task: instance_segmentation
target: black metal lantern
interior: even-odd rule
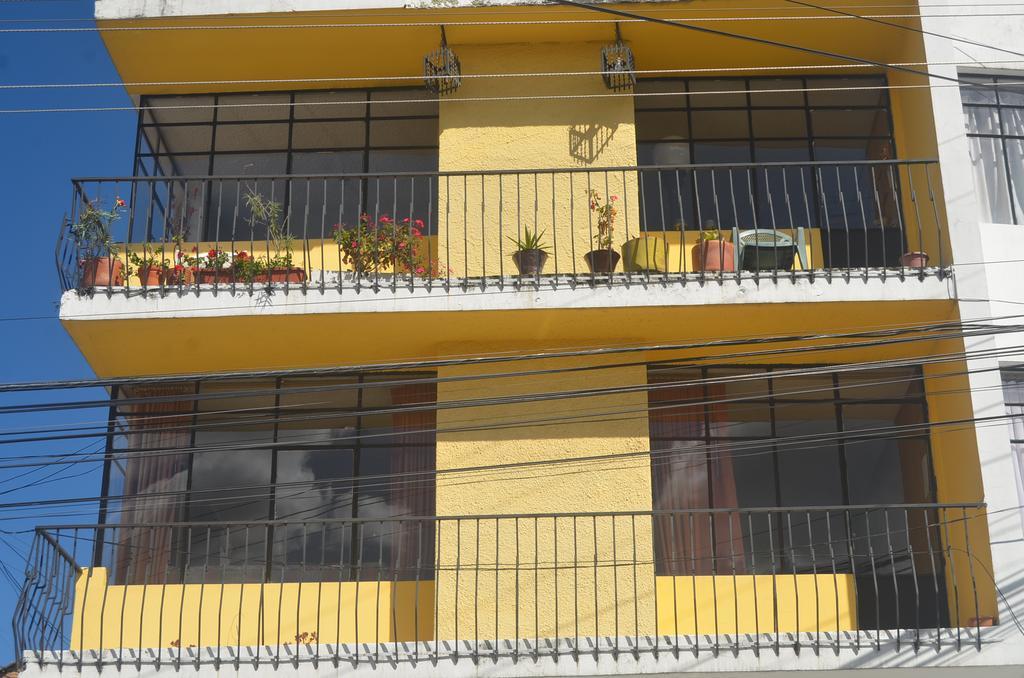
[[[443,25],[441,31],[441,42],[440,47],[424,57],[424,79],[425,87],[430,91],[439,95],[446,95],[455,92],[461,84],[461,66],[457,55],[448,47]]]
[[[622,41],[619,26],[616,23],[616,42],[601,49],[601,65],[602,77],[607,88],[615,91],[632,89],[636,82],[635,69],[635,62],[632,50]]]

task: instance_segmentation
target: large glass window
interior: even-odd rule
[[[976,189],[982,214],[981,219],[986,222],[1016,224],[1024,223],[1024,76],[983,75],[962,75],[961,95]]]
[[[821,227],[825,257],[849,265],[894,265],[903,249],[898,199],[899,176],[889,165],[871,165],[865,161],[892,160],[896,156],[885,76],[824,77],[648,79],[637,82],[635,104],[638,163],[643,166],[712,165],[705,169],[642,172],[642,228],[649,231],[693,230],[709,224],[728,229]],[[812,161],[845,161],[842,166],[799,166]]]
[[[437,194],[433,178],[325,180],[283,179],[287,176],[365,173],[436,172],[438,168],[438,103],[401,103],[430,97],[422,89],[393,89],[311,91],[175,96],[147,96],[142,99],[136,163],[136,175],[166,177],[196,176],[242,177],[236,180],[152,184],[155,195],[139,204],[156,203],[148,209],[159,214],[139,214],[132,220],[134,240],[167,238],[169,227],[191,240],[242,241],[267,237],[250,219],[241,196],[251,189],[284,206],[292,233],[301,237],[321,237],[321,231],[338,223],[354,224],[361,213],[413,216],[433,225],[431,197]],[[283,177],[277,180],[244,178],[263,175]],[[152,190],[148,184],[137,190]]]
[[[889,619],[902,605],[914,603],[914,576],[930,577],[928,539],[936,549],[939,536],[909,513],[870,506],[934,502],[934,494],[922,375],[916,368],[834,372],[786,367],[654,367],[649,368],[653,507],[666,513],[655,518],[655,555],[658,574],[854,573],[860,579],[861,611]],[[888,597],[874,597],[875,586],[880,581]],[[772,507],[791,510],[757,511]]]
[[[433,559],[433,526],[393,521],[402,517],[434,515],[435,414],[436,388],[420,374],[374,374],[345,379],[281,378],[271,380],[211,381],[159,387],[125,387],[119,390],[115,415],[123,432],[107,466],[110,492],[101,520],[117,525],[116,548],[110,553],[118,580],[130,583],[165,580],[251,581],[264,577],[294,581],[314,577],[323,569],[331,579],[430,578]],[[182,522],[185,527],[159,527]]]

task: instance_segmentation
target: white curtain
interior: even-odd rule
[[[1014,223],[1011,199],[1019,219],[1021,218],[1024,193],[1024,144],[1019,140],[971,136],[969,140],[970,157],[981,212],[980,217],[982,221],[994,223]],[[999,111],[994,108],[970,108],[965,111],[968,133],[992,135],[1012,134],[1024,136],[1024,120],[1020,111],[1012,109],[1002,109],[1003,129],[1000,128]],[[1004,145],[1010,168],[1008,176],[1006,161],[1004,157]]]

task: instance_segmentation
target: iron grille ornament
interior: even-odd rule
[[[632,89],[636,83],[634,55],[632,51],[622,40],[618,24],[616,24],[616,42],[603,47],[601,53],[601,69],[604,82],[607,88],[616,91]]]
[[[424,80],[427,90],[439,95],[447,95],[456,91],[461,83],[461,64],[456,54],[448,47],[443,26],[442,29],[440,47],[424,57]]]

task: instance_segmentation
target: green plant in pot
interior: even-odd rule
[[[112,225],[121,215],[121,210],[126,207],[125,201],[117,197],[111,210],[102,210],[98,201],[86,202],[77,221],[70,226],[69,230],[80,255],[79,263],[81,275],[80,280],[80,287],[84,289],[116,285],[122,285],[124,281],[124,262],[117,256],[120,250],[114,243],[112,232]]]
[[[127,257],[130,265],[129,270],[133,267],[138,276],[140,284],[145,287],[157,287],[163,284],[173,284],[171,280],[174,268],[165,256],[166,253],[164,243],[158,245],[148,244],[143,245],[137,250],[128,250]]]
[[[584,255],[586,261],[592,273],[613,273],[620,259],[619,253],[613,249],[615,220],[617,215],[617,209],[614,203],[618,200],[618,196],[612,194],[606,202],[596,190],[591,189],[589,193],[589,209],[596,215],[596,223],[597,231],[593,238],[595,249]]]
[[[294,236],[290,235],[282,204],[268,199],[250,186],[245,196],[245,202],[255,222],[266,227],[269,247],[274,253],[267,257],[265,273],[250,272],[257,281],[300,283],[306,281],[305,269],[294,266],[293,259]]]
[[[521,275],[540,275],[548,258],[547,248],[543,241],[545,232],[532,231],[524,226],[523,234],[519,237],[510,237],[509,240],[514,243],[516,250],[511,256]]]
[[[715,272],[735,271],[735,249],[734,244],[725,240],[722,234],[713,221],[709,220],[705,224],[705,228],[701,230],[699,242],[692,248],[692,263],[694,271]]]

